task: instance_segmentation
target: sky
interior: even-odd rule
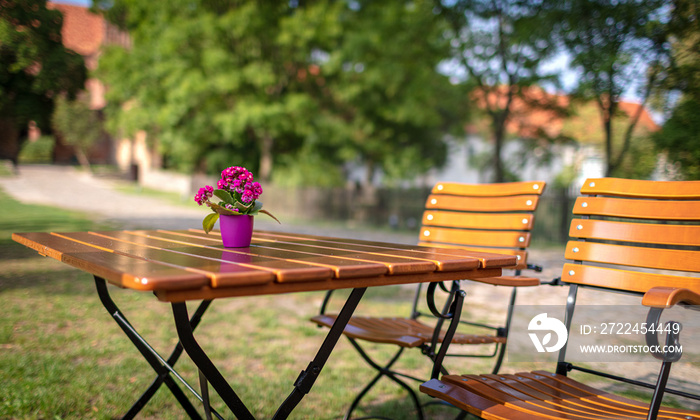
[[[93,4],[91,0],[53,0],[53,2],[58,3],[71,4],[85,7],[89,7]]]

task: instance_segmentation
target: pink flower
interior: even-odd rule
[[[205,186],[205,187],[199,189],[196,195],[195,195],[194,199],[200,206],[206,202],[210,198],[213,196],[213,187],[209,186]]]

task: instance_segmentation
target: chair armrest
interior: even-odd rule
[[[669,308],[679,303],[689,305],[700,305],[700,294],[694,292],[688,289],[683,288],[663,287],[655,287],[646,292],[642,300],[642,305],[657,308]]]
[[[538,278],[523,276],[500,276],[498,277],[490,277],[474,279],[472,281],[483,283],[496,285],[501,286],[512,286],[516,287],[523,286],[536,286],[540,285],[540,281]]]

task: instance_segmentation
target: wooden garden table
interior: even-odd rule
[[[174,380],[179,380],[203,403],[206,417],[222,417],[210,407],[207,387],[209,382],[238,419],[253,419],[252,415],[194,338],[193,332],[212,300],[218,298],[353,288],[353,290],[315,357],[295,381],[293,390],[277,411],[274,418],[286,418],[311,388],[367,287],[500,276],[501,268],[515,265],[515,257],[456,249],[434,248],[287,233],[255,231],[251,246],[247,248],[223,248],[218,232],[157,230],[51,233],[14,233],[13,240],[39,252],[94,275],[98,294],[104,306],[153,368],[159,375],[123,418],[133,418],[163,383],[168,387],[191,418],[202,418]],[[167,359],[158,354],[132,326],[110,297],[107,282],[123,288],[152,292],[159,300],[171,303],[175,324],[180,341]],[[201,396],[175,371],[174,366],[184,349],[200,370]],[[185,303],[189,300],[202,300],[191,319]]]

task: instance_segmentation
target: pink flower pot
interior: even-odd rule
[[[222,240],[224,247],[231,248],[246,247],[250,246],[253,231],[254,217],[249,215],[220,215],[219,221]]]

